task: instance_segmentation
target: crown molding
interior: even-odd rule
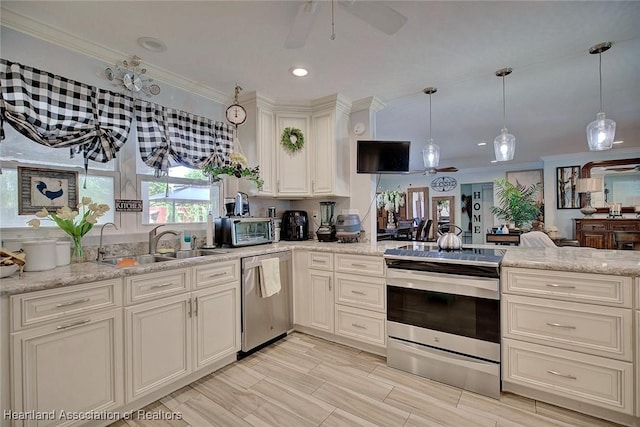
[[[0,9],[0,24],[6,27],[84,55],[104,62],[108,64],[115,64],[131,55],[117,51],[106,46],[80,38],[70,33],[12,11],[3,6]],[[216,89],[206,86],[167,70],[145,62],[145,66],[154,79],[175,87],[198,95],[222,104],[228,103],[231,98],[226,94]]]
[[[386,107],[386,104],[384,103],[378,98],[374,96],[354,101],[352,104],[351,113],[355,112],[367,110],[374,112],[380,111]]]

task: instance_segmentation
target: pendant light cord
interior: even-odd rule
[[[505,86],[505,77],[503,74],[502,78],[503,92],[503,128],[506,128],[506,105]]]
[[[602,90],[602,68],[601,53],[599,53],[599,88],[600,106],[600,110],[598,111],[602,112],[603,110]]]
[[[432,115],[431,117],[432,112],[431,99],[432,97],[430,93],[429,96],[429,142],[431,145],[432,141],[431,131]]]
[[[331,40],[335,40],[335,33],[334,14],[334,6],[335,0],[332,0],[331,3],[331,21],[332,33],[330,38]]]

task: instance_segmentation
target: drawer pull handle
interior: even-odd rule
[[[65,307],[82,303],[90,301],[90,298],[85,298],[81,299],[64,303],[57,304],[56,307],[57,308]]]
[[[556,327],[570,329],[576,329],[576,327],[574,326],[569,325],[565,325],[553,322],[547,322],[546,324],[553,327]]]
[[[333,290],[332,289],[332,280],[330,277],[328,281],[329,291]]]
[[[569,374],[562,374],[556,371],[552,370],[547,370],[547,373],[564,378],[575,380],[578,378],[574,376]]]
[[[158,285],[154,285],[149,288],[150,289],[156,289],[170,286],[174,283],[171,282],[167,283]]]
[[[227,271],[222,271],[224,272],[220,272],[213,274],[208,275],[205,277],[210,278],[219,277],[227,275]]]
[[[194,316],[198,316],[198,297],[196,297],[194,303]]]
[[[324,260],[314,259],[314,263],[325,264],[326,262],[326,260]]]
[[[85,319],[87,320],[83,320],[76,322],[64,325],[57,326],[56,330],[63,330],[74,327],[83,325],[90,322],[91,320],[89,319]]]
[[[356,328],[361,329],[368,329],[364,326],[356,323],[352,323],[351,325]]]
[[[361,295],[367,295],[366,292],[359,291],[355,290],[350,291],[354,294]]]
[[[570,285],[563,285],[555,284],[551,283],[553,284],[546,284],[547,287],[557,288],[568,289],[574,289],[577,287]]]
[[[352,267],[368,268],[366,264],[356,263],[352,263]]]

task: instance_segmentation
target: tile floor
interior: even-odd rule
[[[504,392],[499,401],[435,382],[387,367],[384,358],[300,333],[293,333],[284,339],[246,358],[205,377],[147,406],[145,419],[119,420],[112,427],[143,426],[258,426],[296,427],[312,426],[335,427],[370,426],[450,426],[454,427],[477,426],[503,427],[510,426],[618,426],[608,422]],[[169,419],[177,413],[182,419]]]

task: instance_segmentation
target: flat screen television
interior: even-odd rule
[[[410,141],[387,141],[365,140],[357,140],[357,173],[364,174],[397,174],[409,172]]]

